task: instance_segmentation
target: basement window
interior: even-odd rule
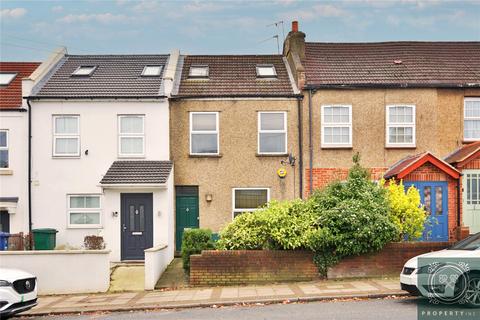
[[[277,76],[276,70],[274,66],[272,65],[257,65],[256,68],[257,77],[262,78],[276,78]]]
[[[91,76],[95,70],[96,68],[96,66],[79,66],[72,74],[72,76]]]
[[[0,85],[2,86],[6,86],[10,84],[12,80],[16,77],[17,73],[0,73]]]
[[[162,71],[162,66],[160,65],[151,65],[149,66],[145,66],[143,70],[142,75],[144,77],[159,77]]]
[[[189,78],[208,78],[209,76],[209,67],[207,66],[191,66],[189,70]]]

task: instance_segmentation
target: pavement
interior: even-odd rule
[[[73,314],[102,311],[119,311],[142,310],[187,308],[236,305],[241,304],[296,302],[302,302],[349,298],[374,298],[407,295],[404,291],[400,290],[398,278],[387,279],[331,280],[263,285],[193,288],[188,288],[177,290],[131,292],[96,294],[72,295],[40,296],[38,300],[38,306],[21,315]]]

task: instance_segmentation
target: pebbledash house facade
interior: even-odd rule
[[[393,42],[371,43],[322,43],[306,42],[304,33],[298,30],[298,22],[293,23],[284,45],[284,54],[288,61],[297,84],[304,94],[302,109],[305,195],[315,188],[321,188],[331,181],[345,179],[354,154],[360,153],[362,165],[370,169],[374,181],[382,177],[402,179],[406,186],[413,185],[419,189],[422,201],[427,211],[437,220],[425,235],[423,240],[430,241],[454,240],[480,230],[480,193],[478,188],[480,176],[480,161],[475,160],[478,155],[477,144],[469,145],[480,139],[480,42]]]

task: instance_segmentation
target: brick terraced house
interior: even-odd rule
[[[443,225],[434,225],[433,236],[426,239],[431,241],[455,239],[462,226],[477,230],[470,218],[466,220],[461,218],[462,192],[457,170],[441,160],[455,150],[480,139],[480,42],[392,42],[370,43],[323,43],[305,42],[305,33],[298,31],[298,22],[294,22],[284,44],[284,53],[296,82],[305,97],[302,104],[304,179],[306,196],[312,189],[323,187],[330,181],[345,179],[354,154],[360,152],[363,165],[371,169],[373,180],[379,179],[384,173],[403,165],[398,161],[413,161],[422,166],[406,166],[415,170],[406,174],[400,173],[404,181],[419,187],[424,205],[428,211],[442,215]],[[464,205],[480,222],[480,207],[474,207],[480,197],[480,193],[467,190],[469,200],[464,200]],[[469,186],[477,186],[480,175],[473,173],[467,181]],[[470,169],[475,170],[480,168],[475,161]]]

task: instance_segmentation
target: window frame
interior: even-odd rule
[[[480,137],[476,138],[466,138],[465,135],[465,121],[468,120],[475,120],[480,121],[480,117],[466,117],[466,107],[467,101],[476,101],[480,102],[480,97],[464,97],[463,117],[463,124],[462,122],[463,128],[463,141],[470,142],[479,141],[480,139]]]
[[[53,124],[53,132],[52,136],[53,140],[52,151],[52,156],[56,158],[80,158],[81,142],[80,116],[81,115],[75,114],[61,114],[52,116]],[[56,132],[56,118],[76,118],[78,131],[76,134],[64,134],[66,133],[58,134]],[[77,152],[74,154],[69,154],[61,153],[59,155],[56,151],[56,140],[59,138],[76,138],[78,141],[77,148]]]
[[[78,77],[89,77],[94,73],[98,66],[94,65],[80,65],[72,72],[71,76]],[[92,68],[92,70],[87,74],[78,74],[78,72],[83,68]]]
[[[102,203],[101,194],[91,193],[86,194],[67,194],[67,205],[66,209],[67,213],[67,228],[72,229],[99,229],[103,228],[102,219]],[[99,201],[99,208],[70,208],[70,199],[73,197],[98,197]],[[98,213],[99,217],[99,224],[75,224],[71,223],[71,213]]]
[[[287,116],[288,116],[286,111],[259,111],[257,117],[257,153],[260,155],[284,155],[288,153],[288,135],[287,120]],[[284,152],[261,152],[260,143],[260,137],[262,133],[284,133],[285,135],[285,141]],[[273,114],[275,113],[282,113],[284,116],[284,129],[282,130],[262,130],[261,127],[261,115],[264,114]]]
[[[235,187],[233,188],[232,189],[232,221],[235,217],[235,213],[240,214],[248,212],[253,212],[257,210],[258,210],[258,208],[254,209],[239,209],[235,208],[235,191],[238,190],[267,190],[267,199],[266,203],[268,204],[270,201],[270,188],[268,187]]]
[[[145,122],[145,114],[117,114],[117,124],[118,128],[117,131],[118,137],[117,136],[118,149],[118,153],[117,151],[118,158],[144,158],[146,153],[146,145]],[[142,118],[142,123],[143,133],[139,134],[140,133],[121,133],[121,118],[128,118],[137,117]],[[142,138],[142,153],[135,153],[137,154],[130,153],[124,154],[120,151],[122,151],[122,147],[121,142],[123,137],[138,138]]]
[[[188,74],[188,78],[191,79],[208,79],[209,77],[209,66],[207,65],[190,65]],[[206,75],[192,75],[192,68],[202,68],[206,69]]]
[[[326,104],[321,106],[321,148],[352,148],[353,144],[353,134],[352,105],[350,104]],[[337,143],[325,142],[325,128],[332,127],[332,128],[341,127],[348,127],[349,131],[349,143]],[[325,109],[334,107],[339,107],[348,108],[349,123],[326,123],[325,118]]]
[[[6,83],[2,84],[3,83],[0,83],[0,87],[5,87],[9,86],[12,81],[17,77],[18,73],[19,72],[15,72],[3,71],[5,72],[0,72],[0,74],[3,74],[12,75],[11,79]]]
[[[5,170],[10,168],[10,160],[9,143],[9,130],[7,129],[0,129],[0,132],[5,132],[6,136],[6,145],[4,146],[0,146],[0,150],[6,150],[7,152],[7,166],[2,168],[1,166],[0,169],[1,170]]]
[[[162,73],[163,69],[163,65],[145,65],[141,75],[143,77],[149,78],[152,77],[160,77]],[[148,68],[160,68],[159,73],[154,75],[145,74]]]
[[[256,77],[259,78],[264,78],[269,79],[278,78],[277,72],[275,66],[272,64],[257,64],[256,67]],[[272,68],[273,72],[273,75],[261,75],[259,71],[262,68]]]
[[[416,148],[416,105],[412,104],[406,104],[398,103],[396,104],[390,104],[386,105],[386,109],[385,140],[385,144],[386,148]],[[389,129],[393,127],[401,127],[405,128],[408,127],[412,127],[412,143],[393,143],[389,141]],[[390,115],[390,107],[408,107],[412,108],[412,123],[395,123],[391,124],[389,119]]]
[[[219,138],[220,134],[219,121],[219,112],[217,111],[208,111],[204,112],[200,111],[190,111],[189,114],[189,149],[190,155],[197,156],[218,156],[220,153],[220,149]],[[192,135],[195,134],[213,134],[213,133],[217,135],[217,152],[215,153],[196,153],[192,152],[192,140],[193,142]],[[216,130],[214,131],[197,131],[193,130],[193,116],[196,114],[215,114],[216,118]]]

